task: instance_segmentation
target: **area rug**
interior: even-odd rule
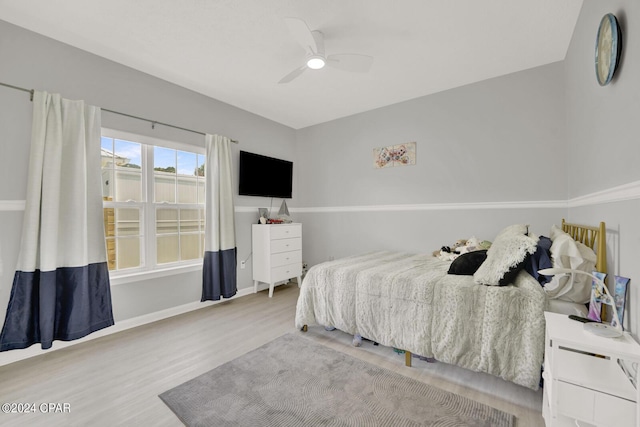
[[[186,426],[194,426],[371,426],[514,426],[515,416],[461,396],[437,388],[363,361],[302,337],[299,333],[291,333],[276,339],[242,356],[163,393],[159,396]]]

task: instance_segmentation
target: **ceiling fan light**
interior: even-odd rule
[[[312,69],[319,69],[323,68],[326,64],[324,58],[320,57],[310,57],[307,62],[307,66]]]

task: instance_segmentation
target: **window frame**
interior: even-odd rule
[[[157,264],[157,248],[156,213],[158,209],[202,209],[201,223],[203,224],[202,232],[204,233],[205,203],[181,203],[155,202],[154,173],[154,146],[193,153],[204,156],[206,152],[204,145],[200,146],[173,141],[102,127],[100,136],[127,141],[141,144],[141,189],[142,201],[103,201],[103,208],[138,208],[140,212],[140,266],[118,270],[109,270],[110,282],[114,285],[167,276],[169,275],[201,270],[204,256],[204,243],[200,258]],[[178,243],[180,246],[180,223],[178,219]]]

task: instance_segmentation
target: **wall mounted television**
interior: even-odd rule
[[[293,162],[279,159],[244,151],[240,151],[239,162],[239,195],[285,198],[292,198],[292,182]]]

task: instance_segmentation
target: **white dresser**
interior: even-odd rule
[[[298,223],[288,224],[252,224],[252,245],[254,293],[258,291],[258,282],[269,283],[269,297],[272,297],[275,283],[284,281],[296,277],[299,285],[301,284],[302,262],[301,248],[302,234],[302,224]]]
[[[627,374],[620,366],[635,367],[640,361],[640,347],[627,332],[619,338],[603,338],[583,330],[583,324],[569,319],[567,315],[545,312],[546,328],[546,339],[544,369],[543,417],[547,427],[575,426],[622,427],[633,427],[638,426],[640,407],[638,403],[639,392],[634,385],[636,379],[629,368]]]

